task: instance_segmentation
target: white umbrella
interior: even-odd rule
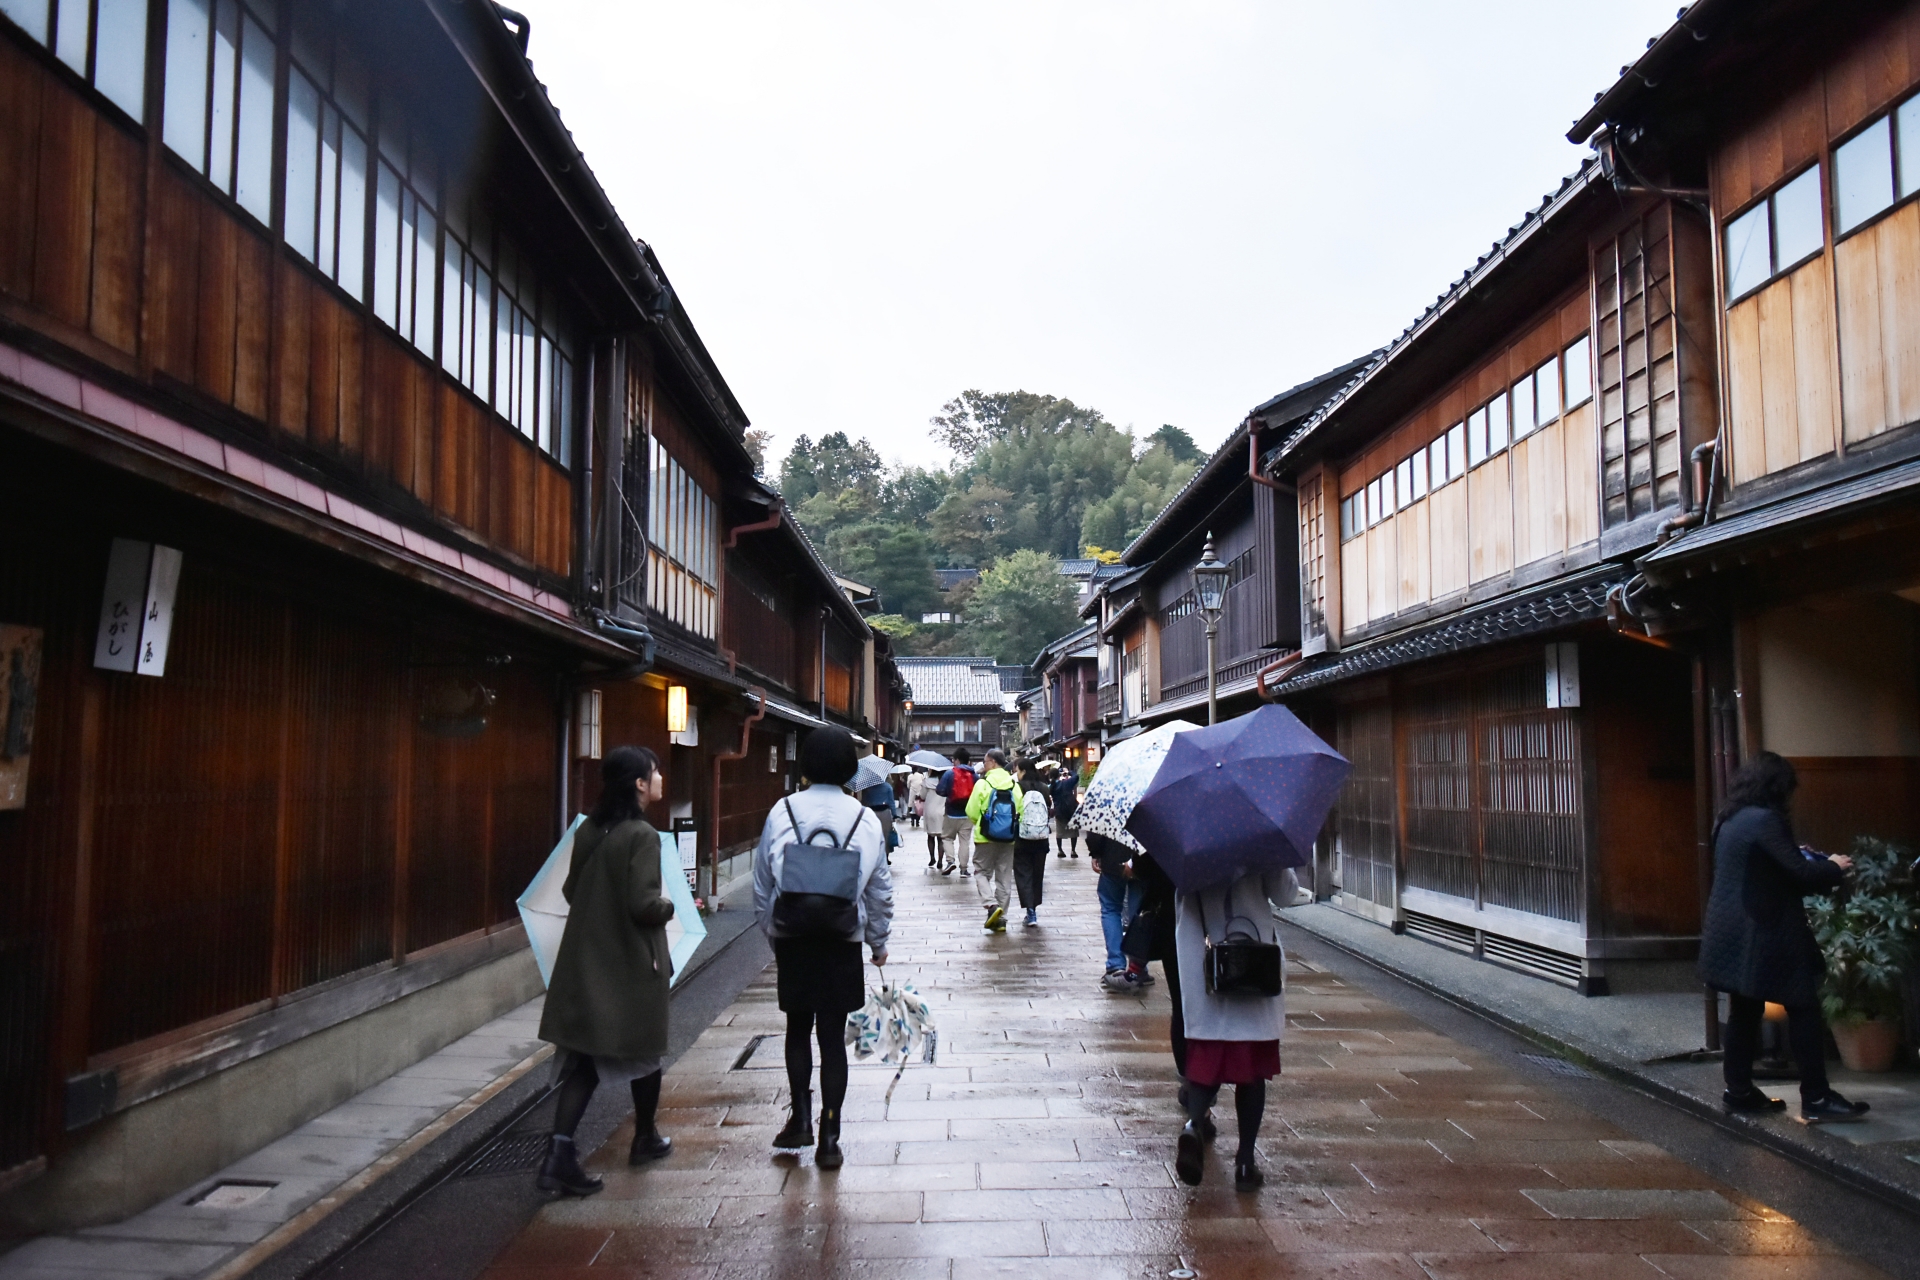
[[[912,1053],[924,1047],[929,1062],[937,1032],[930,1008],[911,983],[888,985],[882,970],[882,984],[877,988],[870,988],[863,1008],[848,1016],[844,1034],[845,1042],[859,1061],[875,1057],[898,1067],[885,1095],[888,1103]]]
[[[910,753],[906,760],[908,764],[935,771],[943,771],[953,766],[947,757],[929,750],[921,749]]]
[[[904,763],[900,763],[893,766],[889,771],[891,776],[896,776],[909,774],[913,771],[913,766]]]
[[[847,790],[856,795],[874,786],[886,783],[888,778],[889,763],[882,757],[872,755],[860,759],[855,775],[846,785]]]
[[[1183,720],[1171,720],[1143,734],[1108,747],[1073,821],[1082,831],[1104,835],[1140,852],[1146,852],[1124,825],[1157,773],[1175,734],[1201,727]]]
[[[550,985],[553,966],[565,929],[570,907],[562,891],[571,867],[576,833],[586,818],[581,814],[567,830],[516,902],[544,985]],[[686,880],[674,835],[661,833],[661,870],[664,895],[674,902],[675,915],[666,928],[676,981],[707,931]]]

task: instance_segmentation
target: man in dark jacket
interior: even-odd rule
[[[1052,804],[1054,828],[1059,858],[1079,857],[1077,846],[1078,832],[1070,824],[1078,808],[1078,781],[1071,764],[1061,767],[1049,788]]]
[[[1869,1106],[1850,1102],[1830,1088],[1825,1069],[1825,1028],[1819,1004],[1819,988],[1826,966],[1803,909],[1805,895],[1831,893],[1840,887],[1852,861],[1844,856],[1827,857],[1796,845],[1787,812],[1798,779],[1790,763],[1772,752],[1761,752],[1735,775],[1714,834],[1714,883],[1704,921],[1698,969],[1704,983],[1728,994],[1729,1012],[1724,1049],[1725,1104],[1733,1110],[1757,1113],[1784,1109],[1785,1104],[1756,1089],[1751,1076],[1766,1002],[1780,1003],[1787,1009],[1789,1042],[1800,1073],[1803,1118],[1811,1124],[1858,1120]]]

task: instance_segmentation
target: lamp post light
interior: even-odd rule
[[[1191,572],[1199,609],[1204,619],[1206,641],[1208,725],[1217,723],[1217,643],[1218,627],[1231,568],[1217,559],[1212,534],[1208,532],[1202,556]]]

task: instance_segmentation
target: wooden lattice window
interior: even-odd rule
[[[1303,636],[1309,640],[1324,638],[1327,633],[1326,610],[1326,525],[1324,483],[1321,478],[1301,484],[1298,497],[1301,589]]]
[[[1604,523],[1609,529],[1682,502],[1682,454],[1673,295],[1673,245],[1670,207],[1660,205],[1596,248],[1593,259]]]

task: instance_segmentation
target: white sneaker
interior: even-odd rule
[[[1127,981],[1125,969],[1113,969],[1106,972],[1101,980],[1101,984],[1106,991],[1126,993],[1137,989]]]

